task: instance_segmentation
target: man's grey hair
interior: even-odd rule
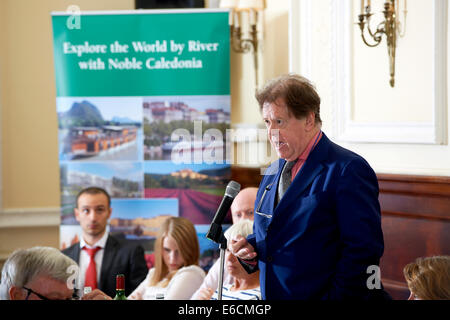
[[[228,246],[230,243],[230,241],[238,235],[240,235],[244,237],[245,238],[249,235],[253,233],[253,221],[252,221],[248,219],[243,219],[232,225],[225,231],[224,235],[227,240]]]
[[[38,246],[33,248],[15,250],[7,259],[2,269],[0,287],[0,300],[10,300],[9,290],[13,286],[21,288],[40,276],[46,276],[62,282],[67,282],[69,277],[74,274],[70,271],[73,265],[77,266],[76,262],[55,248],[49,247],[42,247]]]

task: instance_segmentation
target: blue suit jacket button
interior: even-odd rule
[[[267,262],[269,262],[269,263],[273,261],[273,260],[272,256],[268,256],[267,258]]]

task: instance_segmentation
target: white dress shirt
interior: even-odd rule
[[[89,246],[85,241],[83,237],[81,237],[80,244],[80,250],[79,265],[80,271],[77,283],[77,288],[83,289],[84,287],[86,270],[87,270],[90,260],[90,255],[82,248],[86,247],[89,248],[102,247],[96,254],[94,259],[96,264],[97,283],[99,284],[100,278],[100,274],[104,253],[106,243],[108,236],[108,232],[105,232],[101,239],[94,244],[93,246]]]
[[[155,286],[148,286],[155,270],[154,267],[150,269],[145,280],[128,296],[128,300],[156,300],[159,296],[166,300],[188,300],[192,295],[200,286],[204,280],[205,274],[203,270],[199,266],[191,265],[179,269],[171,279],[166,287],[161,287],[160,285],[164,280],[164,279]]]

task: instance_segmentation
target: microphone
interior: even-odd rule
[[[226,243],[226,239],[223,235],[221,226],[226,215],[231,206],[232,202],[239,192],[241,187],[240,184],[234,181],[230,181],[226,188],[225,194],[214,217],[209,230],[205,237],[217,243],[221,244]]]

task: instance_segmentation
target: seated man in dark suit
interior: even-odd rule
[[[148,272],[143,248],[128,241],[114,237],[106,232],[106,225],[112,211],[110,204],[110,196],[104,189],[95,187],[89,187],[79,192],[76,202],[75,216],[82,229],[82,236],[80,242],[73,245],[62,252],[77,262],[80,268],[80,272],[76,287],[78,290],[89,286],[93,291],[97,288],[101,290],[113,298],[116,290],[116,274],[125,274],[125,287],[126,295],[130,294],[145,278]]]

